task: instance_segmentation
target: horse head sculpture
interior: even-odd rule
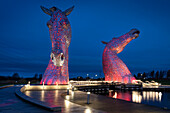
[[[128,43],[134,39],[136,39],[139,35],[140,31],[136,29],[132,29],[132,30],[125,34],[117,38],[113,38],[110,42],[106,42],[102,41],[103,44],[106,44],[106,46],[104,50],[102,59],[104,75],[105,75],[105,81],[114,81],[126,83],[132,83],[135,79],[132,75],[128,68],[127,67],[123,62],[117,55],[119,53],[123,50]]]
[[[47,23],[47,25],[49,29],[50,37],[52,44],[52,49],[48,66],[45,72],[41,81],[41,85],[44,81],[44,84],[68,84],[69,79],[68,70],[68,48],[70,44],[71,40],[71,27],[67,17],[71,12],[73,10],[74,6],[64,11],[62,11],[59,9],[55,7],[53,7],[49,9],[42,6],[41,5],[41,10],[42,8],[43,12],[51,16],[51,18]]]

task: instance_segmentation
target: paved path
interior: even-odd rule
[[[80,105],[87,106],[91,108],[92,108],[104,111],[108,113],[170,113],[170,110],[165,110],[161,108],[156,107],[142,104],[140,104],[129,102],[122,100],[115,99],[108,97],[94,94],[90,94],[90,103],[92,104],[87,105],[87,94],[84,92],[78,91],[73,92],[75,93],[70,93],[69,99],[68,96],[64,96],[66,95],[66,93],[62,95],[64,98],[72,102],[76,103]]]
[[[38,100],[43,101],[47,103],[51,106],[55,107],[56,106],[62,107],[62,113],[104,113],[103,111],[97,110],[90,108],[87,106],[83,106],[76,104],[64,99],[65,98],[63,98],[60,96],[68,90],[52,90],[50,91],[26,91],[25,94],[30,97]]]
[[[15,95],[15,89],[18,88],[14,86],[14,87],[7,88],[3,89],[0,89],[0,112],[5,113],[51,113],[51,111],[46,110],[39,107],[26,102],[22,100]],[[104,112],[97,110],[86,107],[72,103],[68,101],[63,99],[61,96],[62,93],[67,92],[64,90],[57,90],[55,91],[27,91],[26,93],[27,95],[37,99],[43,101],[47,102],[55,106],[55,105],[59,106],[58,105],[62,107],[62,109],[61,113],[104,113]],[[53,113],[55,113],[54,111]],[[58,111],[57,113],[59,113]]]
[[[86,102],[87,96],[85,92],[78,91],[72,92],[70,90],[70,94],[69,96],[65,96],[65,94],[66,90],[55,90],[51,91],[26,91],[26,93],[25,94],[33,98],[35,98],[39,100],[47,102],[50,104],[60,106],[62,107],[62,113],[111,113],[145,113],[143,112],[152,113],[169,113],[170,111],[170,110],[164,110],[160,108],[155,107],[141,104],[139,104],[128,102],[121,100],[112,99],[108,97],[92,94],[90,96],[90,100],[91,104],[87,105]],[[0,89],[0,112],[5,113],[51,113],[51,112],[31,104],[23,101],[17,97],[16,97],[14,93],[16,88],[15,86],[13,87],[2,89]],[[66,100],[65,100],[60,96],[62,95]],[[76,103],[78,104],[73,104]]]

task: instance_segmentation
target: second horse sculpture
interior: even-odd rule
[[[115,81],[125,83],[132,83],[135,79],[132,75],[128,68],[127,67],[123,62],[117,55],[117,54],[121,52],[124,48],[131,40],[136,39],[139,35],[140,31],[136,29],[132,29],[131,31],[117,38],[113,38],[110,42],[106,42],[102,41],[102,43],[106,44],[106,46],[104,50],[102,60],[103,66],[103,70],[105,77],[105,81]]]
[[[52,49],[50,57],[52,57],[51,58],[41,81],[40,84],[49,84],[47,85],[54,84],[68,84],[69,80],[68,65],[68,48],[70,44],[71,40],[71,27],[67,17],[71,12],[73,10],[74,6],[62,12],[61,10],[55,7],[53,7],[49,9],[42,6],[41,5],[41,9],[47,14],[51,16],[51,18],[47,23],[47,25],[49,29],[50,37],[52,44]]]

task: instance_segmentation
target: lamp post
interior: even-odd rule
[[[87,92],[87,104],[91,103],[90,102],[90,92]]]

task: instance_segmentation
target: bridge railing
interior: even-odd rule
[[[105,83],[106,84],[107,83],[111,83],[111,81],[70,81],[69,84],[73,86],[84,85],[97,85]]]

